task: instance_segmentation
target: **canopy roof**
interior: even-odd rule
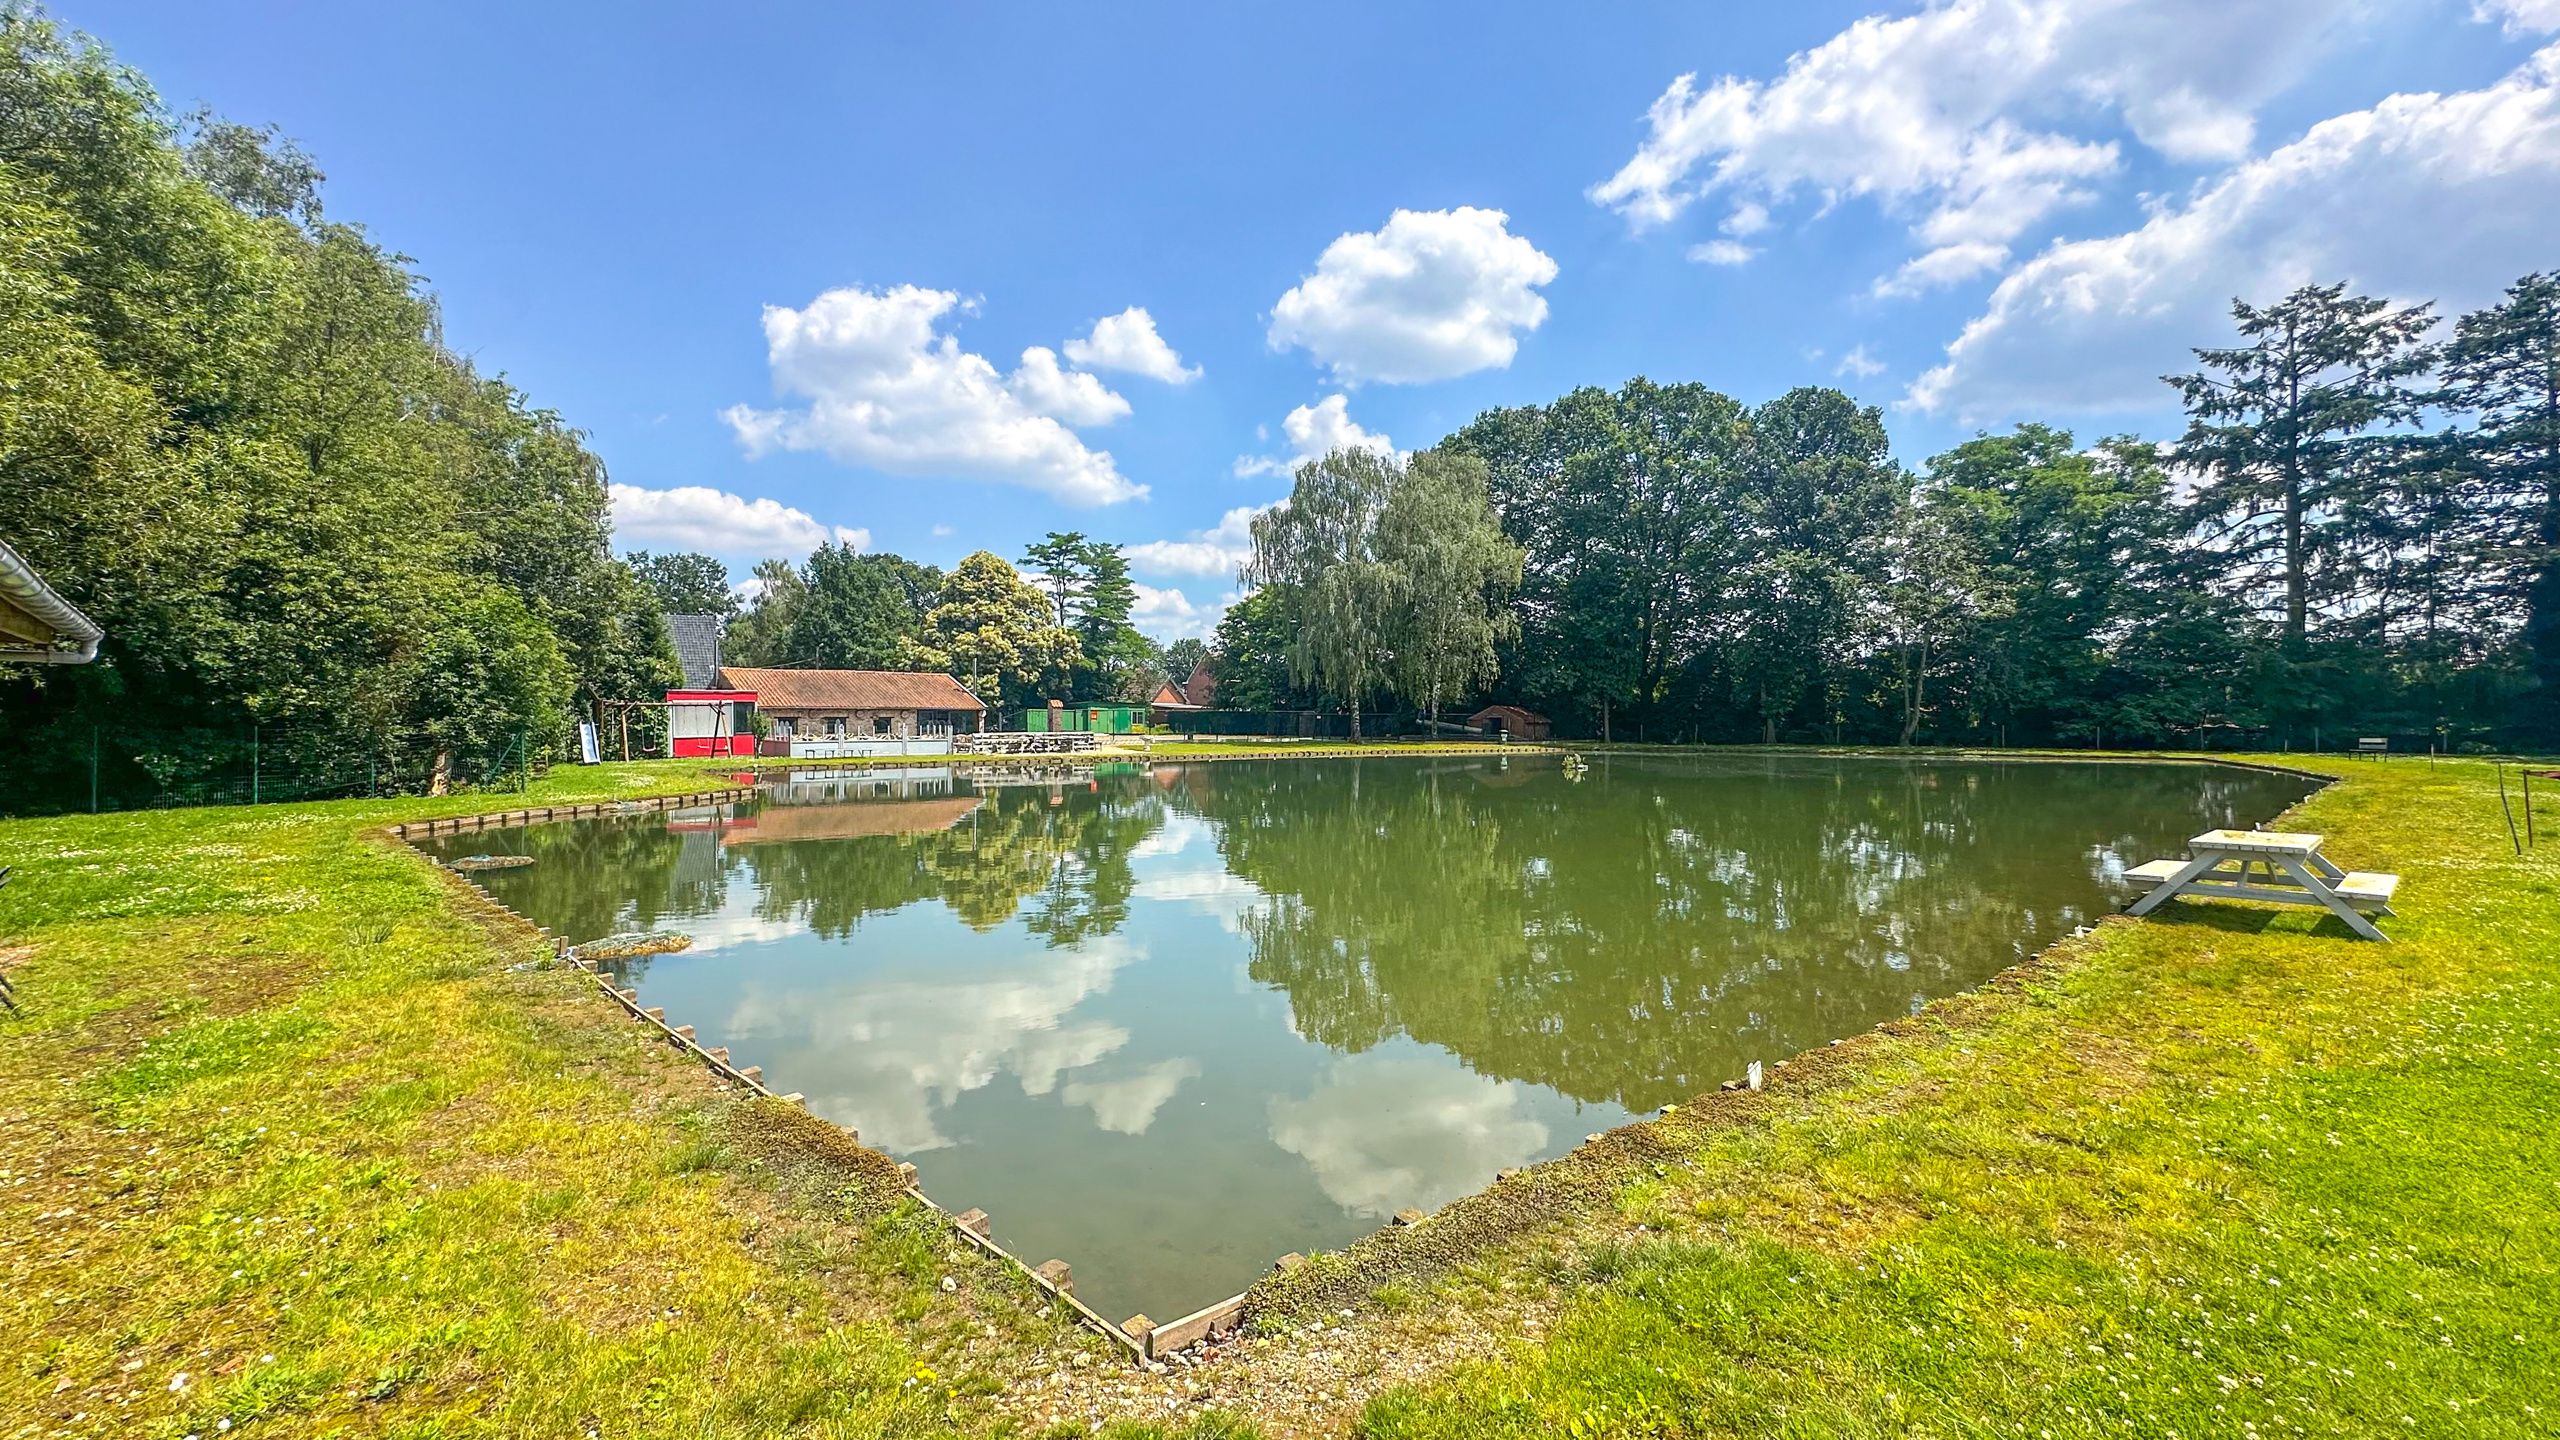
[[[99,626],[49,587],[10,546],[0,541],[0,661],[51,664],[80,664],[93,660],[104,633]]]

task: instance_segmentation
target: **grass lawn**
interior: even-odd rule
[[[1239,1356],[1188,1374],[1136,1374],[915,1215],[827,1168],[784,1116],[717,1089],[405,852],[366,837],[387,820],[703,788],[701,761],[561,770],[530,794],[0,822],[0,958],[29,1013],[0,1024],[0,1436],[1028,1434],[1114,1415],[1222,1434],[1509,1435],[2553,1435],[2560,1415],[2560,849],[2513,854],[2487,765],[2330,761],[2346,777],[2293,816],[2346,865],[2405,875],[2387,947],[2300,912],[2186,904],[2145,922],[2111,922],[1988,989],[1795,1062],[1761,1095],[1716,1095],[1271,1285]]]

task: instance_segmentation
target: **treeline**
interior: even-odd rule
[[[1222,703],[1434,706],[1458,696],[1515,700],[1549,712],[1566,733],[1660,740],[2338,746],[2354,731],[2458,744],[2560,740],[2560,275],[2532,275],[2440,336],[2428,307],[2395,308],[2336,286],[2308,286],[2269,306],[2234,305],[2239,344],[2196,350],[2196,370],[2172,378],[2190,423],[2174,445],[2115,437],[2090,446],[2040,424],[1972,439],[1910,473],[1891,458],[1881,414],[1831,389],[1798,389],[1754,409],[1696,384],[1577,390],[1549,405],[1490,411],[1408,466],[1340,453],[1300,469],[1291,498],[1256,524],[1255,593],[1228,613],[1214,642]],[[1397,570],[1414,545],[1385,501],[1402,473],[1476,474],[1486,500],[1443,510],[1437,544],[1481,559],[1465,569]],[[1517,550],[1518,573],[1481,544],[1488,523]],[[1464,618],[1421,624],[1417,604]]]
[[[1137,595],[1121,548],[1074,532],[1053,532],[1026,550],[1020,569],[988,551],[973,552],[949,572],[893,554],[867,554],[840,543],[823,544],[800,563],[771,558],[754,567],[746,601],[731,589],[721,562],[702,554],[631,554],[629,562],[668,614],[708,613],[726,620],[723,662],[751,667],[944,670],[998,709],[1040,704],[1048,700],[1145,702],[1166,673],[1168,655],[1130,623]]]
[[[321,209],[319,169],[288,141],[204,115],[173,121],[141,79],[26,7],[0,8],[0,534],[108,632],[95,665],[0,671],[0,804],[85,803],[96,759],[103,804],[226,793],[232,777],[266,776],[268,795],[483,780],[552,749],[568,722],[607,699],[654,693],[676,675],[657,605],[611,554],[603,467],[573,429],[442,345],[433,302],[404,260]]]

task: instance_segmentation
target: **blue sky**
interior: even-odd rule
[[[448,341],[588,430],[611,470],[627,547],[711,549],[736,569],[836,533],[938,564],[1068,527],[1132,545],[1156,634],[1202,633],[1228,594],[1242,514],[1283,494],[1288,459],[1327,441],[1424,447],[1484,409],[1633,377],[1702,381],[1754,404],[1799,383],[1837,384],[1886,409],[1899,454],[1914,463],[1977,430],[2038,418],[2095,434],[2176,430],[2162,374],[2214,339],[2227,299],[2335,277],[2405,299],[2475,305],[2525,271],[2560,266],[2560,49],[2560,0],[1966,0],[1927,6],[849,6],[349,5],[65,1],[57,12],[150,76],[169,104],[282,127],[328,170],[327,206],[412,258],[441,296]]]

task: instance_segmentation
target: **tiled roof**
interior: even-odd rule
[[[949,674],[926,672],[721,667],[718,677],[723,688],[755,692],[760,710],[788,712],[875,710],[984,710],[984,705]]]

